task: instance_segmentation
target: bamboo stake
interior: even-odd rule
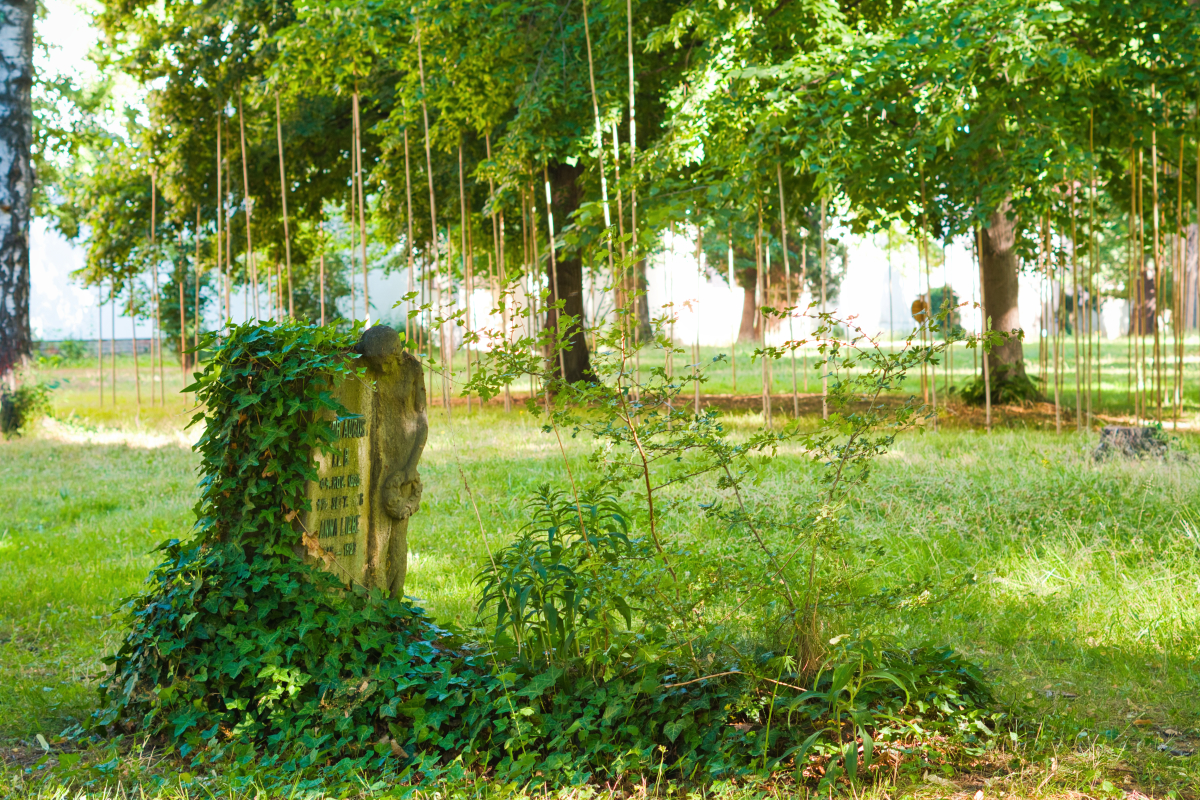
[[[703,271],[703,252],[702,248],[703,230],[699,223],[699,214],[697,209],[697,238],[696,249],[697,277],[696,286],[697,294],[693,313],[696,320],[693,365],[694,403],[694,413],[698,418],[700,414],[700,388],[699,373],[700,351],[699,297],[701,291]]]
[[[150,251],[151,261],[150,268],[152,288],[151,293],[151,300],[154,310],[154,314],[149,320],[151,324],[150,354],[150,381],[151,395],[150,402],[151,406],[155,405],[156,396],[154,379],[155,363],[155,341],[158,337],[158,291],[156,245],[156,171],[151,168],[151,214],[150,237]]]
[[[318,220],[319,228],[320,245],[319,254],[319,303],[320,325],[324,326],[326,322],[325,297],[325,285],[326,281],[325,270],[325,253],[327,246],[327,235],[324,226],[323,214]]]
[[[727,239],[728,281],[732,292],[736,297],[736,289],[734,265],[732,222],[730,222],[728,228]],[[737,375],[736,366],[736,349],[740,324],[736,321],[731,346],[732,386],[732,394],[736,398],[736,379]]]
[[[533,333],[533,325],[534,315],[529,274],[530,249],[527,219],[527,202],[524,187],[518,187],[517,191],[520,206],[521,224],[521,265],[522,269],[521,284],[524,291],[528,310],[524,327],[531,337]],[[530,374],[529,379],[530,396],[534,396],[534,378]]]
[[[227,323],[231,320],[229,274],[223,267],[222,254],[222,241],[224,209],[222,194],[222,132],[221,115],[219,111],[217,121],[217,152],[216,209],[216,266],[219,274],[223,275],[221,299],[223,300],[223,322]]]
[[[355,152],[356,175],[362,268],[364,303],[364,319],[369,327],[371,319],[369,301],[367,244],[367,228],[365,222],[365,197],[363,181],[360,106],[360,94],[356,83],[352,99],[353,125]]]
[[[97,331],[98,357],[98,375],[99,397],[99,407],[103,409],[104,397],[104,364],[103,341],[103,308],[104,304],[103,299],[101,282],[97,281],[97,291],[98,326]]]
[[[763,293],[764,304],[769,305],[774,311],[774,305],[771,299],[771,253],[769,228],[764,228],[763,241],[764,262]],[[774,358],[764,358],[767,372],[767,393],[768,401],[772,401]],[[764,338],[763,344],[765,348],[766,323],[770,322],[769,318],[764,318],[763,332]],[[769,407],[772,412],[771,417],[773,421],[773,403]]]
[[[418,57],[419,71],[422,96],[421,100],[424,126],[424,141],[427,164],[427,173],[430,201],[431,227],[433,263],[433,274],[436,275],[438,270],[437,233],[436,212],[429,126],[422,44],[419,22],[414,19]],[[449,391],[449,366],[446,362],[446,353],[444,323],[439,325],[439,334],[442,359],[442,394],[447,420],[451,420],[451,411]]]
[[[982,264],[982,230],[977,223],[975,227],[976,241],[977,266],[979,275],[979,299],[980,303],[982,336],[986,342],[989,325],[989,319],[987,312],[984,275]],[[981,356],[984,382],[985,416],[985,432],[990,433],[992,429],[990,367],[989,369],[990,355],[984,346]]]
[[[667,289],[667,294],[672,307],[671,320],[669,326],[669,338],[672,346],[666,350],[665,357],[666,375],[670,383],[674,376],[673,364],[674,348],[676,340],[675,329],[677,312],[674,306],[675,295],[674,288],[674,272],[670,267],[670,256],[674,254],[675,247],[674,220],[668,224],[668,235],[669,247],[663,258],[663,266],[666,271]],[[673,408],[669,398],[667,402],[668,409]]]
[[[635,382],[640,389],[640,367],[641,341],[640,316],[642,288],[637,264],[639,260],[637,220],[636,128],[635,80],[633,46],[632,0],[627,0],[627,43],[630,145],[630,188],[631,244],[634,272],[633,280],[636,284],[634,293],[635,343]]]
[[[1160,225],[1160,211],[1158,181],[1157,131],[1155,125],[1151,127],[1151,171],[1153,214],[1153,229],[1154,235],[1153,246],[1155,301],[1155,311],[1153,365],[1153,373],[1156,420],[1160,425],[1162,421],[1162,399],[1163,384],[1160,333],[1162,322],[1161,308],[1163,292],[1162,281],[1165,276],[1160,268],[1162,257]]]
[[[1136,208],[1134,242],[1135,254],[1134,268],[1136,272],[1135,281],[1135,295],[1137,299],[1136,336],[1133,346],[1134,356],[1135,399],[1136,417],[1142,424],[1148,419],[1147,402],[1148,383],[1146,372],[1147,355],[1146,350],[1146,339],[1148,334],[1147,321],[1145,312],[1149,303],[1145,261],[1144,190],[1144,149],[1138,148],[1136,170]]]
[[[458,178],[460,193],[460,228],[461,250],[461,267],[465,283],[466,307],[466,328],[467,338],[464,342],[465,346],[467,365],[467,379],[469,384],[471,375],[470,348],[471,316],[470,295],[471,291],[468,260],[467,226],[468,226],[463,167],[463,149],[460,135],[458,150]],[[471,402],[470,393],[466,392],[467,414],[471,413]]]
[[[465,278],[467,299],[466,303],[467,325],[468,333],[473,333],[474,323],[471,310],[475,286],[474,259],[473,233],[470,221],[470,214],[468,214],[467,237],[467,272]],[[471,364],[472,346],[468,343],[467,350],[467,378],[469,383],[471,377]],[[477,364],[479,357],[478,350],[476,349],[474,355]],[[479,403],[482,410],[483,402],[481,398]]]
[[[1039,327],[1039,365],[1040,375],[1043,381],[1045,380],[1044,358],[1044,337],[1046,312],[1045,289],[1045,282],[1044,277],[1041,283],[1039,296],[1041,317]],[[972,303],[977,305],[981,302],[979,298],[979,285],[981,277],[979,267],[980,262],[979,241],[977,231],[973,231],[972,244],[973,264],[976,268],[972,276]],[[980,378],[979,359],[979,348],[972,348],[973,362],[972,378],[976,379]],[[979,329],[982,335],[982,324]],[[1044,261],[1040,264],[1044,268]]]
[[[1099,295],[1099,249],[1096,234],[1095,208],[1096,190],[1094,151],[1094,109],[1089,109],[1089,275],[1088,284],[1089,299],[1098,319],[1100,314]],[[1090,308],[1087,316],[1089,331],[1088,361],[1089,367],[1088,396],[1088,431],[1092,429],[1094,423],[1093,404],[1093,383],[1091,379],[1090,369],[1092,362],[1092,312]],[[1096,324],[1095,373],[1095,405],[1099,406],[1102,393],[1101,375],[1102,353],[1100,338],[1100,326]]]
[[[1039,375],[1044,382],[1043,354],[1044,350],[1043,343],[1044,339],[1045,305],[1045,279],[1039,285],[1039,304],[1040,309],[1039,332]],[[979,270],[975,269],[972,275],[971,282],[971,301],[973,306],[979,306]],[[972,348],[972,379],[980,379],[979,348]],[[978,266],[979,260],[978,240],[973,231],[972,238],[972,246],[973,266]],[[1039,266],[1045,267],[1040,261]],[[982,332],[982,326],[978,329]]]
[[[595,134],[595,139],[600,177],[601,195],[605,224],[609,245],[607,249],[609,273],[614,276],[614,291],[616,291],[616,275],[613,250],[612,231],[604,155],[602,129],[598,105],[598,97],[595,85],[594,66],[587,7],[587,0],[583,0],[583,14],[589,71],[589,83],[592,100]],[[617,141],[614,134],[614,148]]]
[[[1134,291],[1134,239],[1136,235],[1134,224],[1136,209],[1136,185],[1135,162],[1131,136],[1131,144],[1129,152],[1129,170],[1131,182],[1131,205],[1128,217],[1128,235],[1126,239],[1126,291],[1129,319],[1126,335],[1127,369],[1127,404],[1133,406],[1136,415],[1136,403],[1133,392],[1135,383],[1133,376],[1134,355],[1133,350],[1135,317],[1136,313]]]
[[[352,140],[349,151],[351,160],[350,170],[351,182],[348,211],[349,238],[348,279],[351,300],[350,313],[351,319],[356,319],[356,293],[354,281],[355,238],[358,232],[357,227],[354,223],[356,212],[357,197],[355,189],[356,185],[357,163],[358,153],[355,144],[354,133],[352,129]]]
[[[923,228],[922,233],[922,243],[925,255],[926,291],[925,303],[926,307],[926,325],[929,345],[932,349],[935,343],[934,332],[929,325],[933,318],[931,274],[928,239]],[[928,383],[933,412],[933,427],[935,432],[939,431],[937,410],[938,412],[936,385],[936,365],[929,364],[929,379]]]
[[[1076,182],[1073,177],[1068,184],[1070,193],[1071,229],[1071,260],[1073,291],[1071,315],[1075,322],[1072,333],[1074,341],[1075,415],[1076,430],[1078,434],[1083,430],[1082,407],[1081,365],[1080,358],[1081,343],[1080,332],[1081,327],[1080,314],[1080,292],[1079,269],[1077,255],[1077,231]]]
[[[612,123],[613,148],[614,158],[614,189],[617,207],[618,235],[620,244],[621,262],[620,278],[619,283],[620,304],[623,310],[623,332],[626,339],[630,336],[629,321],[630,310],[629,305],[630,298],[629,283],[629,269],[625,238],[623,201],[621,189],[619,143],[617,125],[615,119]]]
[[[232,223],[235,213],[233,205],[232,171],[226,163],[226,192],[230,205],[226,228],[226,265],[232,280],[233,268],[233,246]],[[251,283],[249,277],[249,267],[247,263],[247,267],[243,270],[243,295],[244,321],[250,321],[250,299],[252,294]]]
[[[507,281],[504,262],[504,232],[502,211],[498,216],[493,204],[492,220],[494,245],[497,268],[499,275],[499,286],[495,287],[495,301],[500,308],[503,334],[506,344],[510,343],[509,329],[508,302],[504,295],[507,290]],[[504,411],[511,414],[512,406],[511,384],[506,380],[504,390]],[[495,203],[495,188],[493,179],[489,174],[489,194],[490,202]],[[491,161],[490,132],[485,135],[486,156]]]
[[[1172,274],[1173,332],[1175,355],[1175,371],[1173,407],[1173,427],[1177,429],[1182,406],[1183,354],[1183,343],[1182,336],[1184,316],[1183,299],[1183,258],[1182,219],[1184,147],[1184,136],[1180,133],[1177,184],[1176,223],[1176,256],[1173,260]]]
[[[186,274],[181,276],[179,283],[179,305],[180,327],[180,355],[181,377],[184,386],[187,386],[186,375],[187,370],[186,337],[186,314],[185,309],[184,284],[186,280]],[[186,406],[186,395],[184,401]]]
[[[251,223],[252,209],[253,202],[249,190],[246,144],[242,98],[239,92],[238,103],[239,125],[241,144],[241,156],[243,176],[243,192],[245,204],[245,210],[247,249],[246,257],[252,285],[255,319],[260,318],[259,291],[257,265],[253,255]]]
[[[806,224],[801,241],[801,267],[797,301],[801,302],[807,286],[807,241],[810,231]],[[802,390],[808,394],[807,349],[807,339],[801,349]],[[807,306],[802,315],[807,318]],[[811,220],[806,212],[805,217],[810,223]]]
[[[128,308],[131,321],[131,337],[135,370],[135,385],[136,391],[137,411],[140,417],[141,398],[140,385],[140,372],[138,354],[138,345],[136,329],[136,312],[134,304],[134,290],[132,278],[130,282]]]
[[[821,314],[826,315],[827,293],[827,269],[826,202],[823,194],[820,199],[820,258],[821,280]],[[824,420],[828,420],[828,408],[827,404],[828,388],[828,371],[826,366],[822,371],[822,416]],[[824,316],[821,324],[825,324]]]
[[[416,291],[415,286],[413,243],[413,228],[412,193],[410,163],[410,152],[407,124],[404,129],[405,186],[406,196],[406,224],[407,228],[406,241],[406,255],[408,282],[407,290],[410,295]],[[413,336],[412,327],[413,316],[406,314],[405,328],[406,340],[412,340]],[[420,305],[419,295],[416,302]]]
[[[948,275],[947,240],[943,237],[942,248],[943,270],[942,307],[941,311],[946,314],[946,319],[942,322],[943,340],[946,347],[946,353],[943,366],[944,384],[944,394],[948,400],[950,392],[950,378],[953,371],[953,350],[950,345],[949,339],[950,329],[950,322],[953,312],[954,296]]]
[[[195,250],[194,271],[195,275],[193,321],[193,355],[191,362],[198,363],[199,354],[198,343],[201,323],[200,318],[200,237],[201,215],[200,203],[197,203],[197,218],[195,242]]]
[[[1057,274],[1058,284],[1058,300],[1056,304],[1055,343],[1055,397],[1056,419],[1056,433],[1061,435],[1062,431],[1061,421],[1061,395],[1063,375],[1061,369],[1061,365],[1065,360],[1064,334],[1065,330],[1066,307],[1065,294],[1065,251],[1060,230]]]
[[[288,306],[288,314],[290,318],[295,318],[294,303],[294,291],[290,249],[290,236],[287,203],[285,160],[282,133],[280,100],[278,90],[275,95],[277,139],[280,174],[282,210],[284,231],[285,252],[287,276]]]
[[[757,273],[756,277],[757,297],[756,321],[758,322],[760,346],[765,350],[766,344],[766,326],[767,318],[762,311],[767,304],[764,268],[764,249],[766,245],[763,232],[762,202],[760,197],[757,204],[758,222],[756,237],[756,259]],[[772,412],[770,392],[770,378],[768,366],[768,359],[764,353],[762,360],[762,411],[765,424],[769,429],[772,425]]]
[[[109,300],[110,312],[110,356],[112,372],[111,377],[112,404],[115,410],[116,404],[116,390],[117,368],[115,338],[116,329],[115,325],[116,321],[116,284],[115,279],[110,279],[110,296]]]
[[[540,288],[540,254],[538,250],[538,225],[537,221],[535,184],[531,173],[531,182],[527,189],[531,224],[530,231],[530,236],[532,248],[532,274],[537,276],[537,284]],[[549,310],[548,306],[543,306],[542,311],[547,315],[544,321],[538,315],[536,301],[540,291],[536,291],[534,302],[534,319],[536,324],[540,326],[542,331],[548,330]],[[548,299],[550,303],[555,303],[557,294],[556,281],[556,270],[551,263],[550,277],[552,282],[549,287],[551,293]],[[547,412],[549,411],[549,379],[542,386],[543,395]],[[548,245],[550,249],[550,260],[554,257],[553,233],[551,229]],[[547,371],[550,369],[551,354],[546,352]]]
[[[920,236],[925,265],[926,287],[926,295],[925,299],[926,315],[925,327],[930,347],[934,345],[934,331],[929,325],[933,318],[932,295],[930,264],[928,248],[928,224],[924,174],[923,176],[923,160],[920,165],[920,182],[922,207]],[[932,401],[934,431],[938,432],[937,396],[936,391],[936,367],[930,364],[928,384]]]
[[[788,319],[791,361],[793,412],[794,419],[799,416],[798,388],[795,349],[795,342],[791,288],[790,262],[787,241],[786,210],[781,163],[777,162],[777,179],[780,203],[781,238],[785,271],[786,302],[788,309]]]

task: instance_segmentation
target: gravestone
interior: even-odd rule
[[[1156,457],[1160,458],[1165,457],[1168,447],[1167,441],[1160,429],[1153,427],[1139,427],[1105,426],[1100,432],[1100,441],[1093,455],[1097,461],[1112,455],[1121,455],[1131,458]]]
[[[364,377],[348,376],[332,390],[351,415],[338,418],[328,416],[335,433],[334,453],[314,452],[319,477],[305,486],[311,509],[298,517],[307,554],[348,585],[382,590],[394,599],[402,599],[407,565],[407,521],[419,507],[423,487],[416,467],[427,439],[426,392],[420,361],[403,347],[397,332],[387,326],[377,325],[365,331],[355,349],[359,354],[358,365],[366,368]]]

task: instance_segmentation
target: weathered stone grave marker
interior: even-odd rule
[[[319,478],[305,486],[312,509],[298,518],[308,552],[347,584],[382,590],[395,599],[402,599],[406,572],[408,518],[418,509],[423,486],[416,468],[427,439],[426,391],[420,362],[403,347],[396,331],[382,324],[366,330],[355,349],[360,355],[359,364],[366,368],[364,378],[350,377],[334,387],[332,391],[351,416],[329,420],[336,437],[334,453],[314,452]]]

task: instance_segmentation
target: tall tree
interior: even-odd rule
[[[33,37],[36,0],[4,0],[0,5],[0,177],[0,253],[0,375],[10,374],[19,361],[30,353],[31,341],[29,314],[30,269],[29,254],[30,221],[34,184],[31,156],[33,137],[32,95],[33,73]]]

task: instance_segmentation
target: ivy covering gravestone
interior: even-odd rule
[[[416,752],[457,753],[487,729],[500,685],[481,656],[462,652],[419,609],[392,596],[391,587],[346,580],[307,548],[299,519],[312,513],[310,487],[320,482],[319,466],[339,451],[340,434],[364,417],[343,406],[346,383],[376,393],[371,377],[392,370],[407,374],[413,441],[423,446],[423,386],[413,386],[406,354],[396,351],[394,333],[380,350],[364,349],[354,333],[288,323],[249,323],[232,329],[223,340],[207,335],[200,347],[215,353],[188,392],[195,392],[200,408],[192,424],[202,432],[195,448],[201,458],[200,496],[192,539],[171,539],[158,547],[163,557],[140,595],[128,599],[129,629],[101,686],[101,706],[92,719],[93,730],[141,731],[178,742],[183,753],[202,761],[218,759],[228,752],[270,746],[268,761],[303,767],[331,760],[359,766]],[[410,490],[416,464],[384,461]]]

